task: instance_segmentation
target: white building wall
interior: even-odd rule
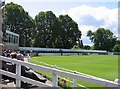
[[[19,49],[19,34],[14,33],[10,31],[6,30],[6,34],[8,41],[4,43],[5,47],[5,49],[15,50]]]

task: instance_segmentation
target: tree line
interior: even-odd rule
[[[28,47],[32,46],[35,47],[54,48],[68,48],[70,49],[74,47],[78,47],[84,49],[90,49],[90,46],[86,45],[83,45],[83,43],[81,39],[81,36],[82,34],[78,27],[78,25],[70,16],[66,15],[59,15],[59,17],[56,17],[54,13],[51,11],[42,11],[37,14],[34,19],[29,15],[27,11],[25,11],[23,7],[19,5],[12,2],[11,3],[7,3],[3,9],[4,13],[4,35],[4,41],[8,41],[7,40],[5,36],[5,30],[9,30],[13,32],[18,33],[20,36],[19,43],[20,43],[19,45],[23,47]],[[109,29],[99,28],[98,28],[96,32],[88,31],[87,35],[94,44],[94,49],[103,50],[113,50],[113,48],[114,48],[116,44],[118,46],[115,48],[119,48],[119,42],[120,42]]]
[[[30,46],[38,47],[61,48],[72,48],[76,43],[77,40],[78,42],[80,38],[81,40],[81,32],[78,28],[78,24],[74,21],[73,22],[72,18],[67,15],[61,15],[57,18],[53,12],[51,11],[45,11],[47,12],[42,11],[38,13],[39,14],[35,16],[35,19],[32,19],[28,13],[28,12],[25,11],[22,6],[13,3],[9,3],[5,5],[5,29],[6,29],[19,34],[20,36],[20,44],[18,45],[25,47],[25,46],[29,47]]]

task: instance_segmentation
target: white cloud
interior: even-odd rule
[[[87,36],[87,34],[86,33],[90,30],[95,31],[97,28],[93,26],[80,25],[78,26],[80,27],[79,30],[82,31],[82,35],[81,39],[83,40],[83,44],[88,45],[90,45],[91,47],[92,43]]]
[[[82,18],[86,16],[91,16],[95,18],[95,19],[99,21],[100,20],[104,20],[106,24],[112,24],[113,22],[117,23],[118,11],[118,9],[117,8],[113,9],[106,8],[105,6],[98,7],[94,7],[83,5],[83,6],[72,8],[67,11],[67,13],[64,9],[62,13],[63,14],[68,14],[74,19],[72,20],[79,21],[84,20]]]
[[[97,28],[93,26],[80,25],[79,24],[80,29],[79,27],[80,31],[82,31],[82,36],[86,36],[86,32],[90,30],[95,31]]]
[[[100,27],[104,27],[110,29],[117,37],[118,29],[118,10],[117,8],[111,9],[108,8],[104,6],[96,7],[89,6],[83,5],[81,6],[69,9],[68,11],[63,10],[61,13],[62,14],[68,14],[73,20],[77,22],[79,27],[80,31],[82,31],[82,39],[86,39],[87,38],[86,35],[87,31],[90,30],[94,31],[98,28]],[[86,40],[82,40],[85,41],[86,43]]]

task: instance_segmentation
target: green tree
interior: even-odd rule
[[[41,12],[37,15],[35,17],[36,33],[36,36],[34,42],[34,46],[39,47],[53,47],[56,45],[54,43],[56,38],[57,30],[58,32],[57,26],[58,20],[54,13],[51,11],[47,11],[45,12]]]
[[[64,29],[62,29],[62,26],[59,20],[58,19],[57,17],[57,21],[55,26],[56,30],[54,30],[54,39],[55,37],[54,44],[54,48],[64,48],[64,41],[62,40],[66,39],[64,37]]]
[[[78,43],[79,48],[83,48],[83,41],[81,39]]]
[[[6,30],[10,30],[11,31],[19,34],[20,36],[20,40],[19,38],[20,42],[20,46],[32,46],[32,45],[31,41],[32,42],[34,27],[34,23],[33,19],[29,16],[28,12],[25,11],[22,6],[18,5],[19,4],[15,4],[12,2],[5,5],[5,28]]]
[[[74,45],[72,49],[75,50],[79,50],[82,49],[78,47],[80,46]]]
[[[47,11],[45,12],[41,12],[37,15],[35,17],[36,32],[36,36],[34,42],[34,46],[39,47],[46,47],[61,48],[72,48],[76,43],[76,41],[80,40],[81,34],[81,32],[79,31],[77,23],[72,20],[68,15],[62,16],[64,15],[60,15],[58,19],[52,11]]]
[[[116,44],[120,44],[120,40],[117,39],[116,42]]]
[[[84,45],[83,48],[83,49],[90,50],[92,48],[88,45]]]
[[[87,35],[94,44],[94,48],[98,50],[106,50],[111,51],[114,46],[116,42],[116,38],[112,32],[108,29],[100,28],[99,28],[94,32],[93,33],[90,29],[87,33]]]
[[[116,44],[113,49],[114,52],[120,52],[120,44]]]
[[[80,42],[81,36],[81,32],[78,28],[78,24],[74,21],[71,19],[73,18],[71,18],[67,15],[60,15],[59,18],[59,20],[61,24],[62,28],[61,29],[63,30],[62,37],[63,37],[61,45],[62,43],[64,49],[65,48],[71,48],[78,43],[77,42],[77,41]]]

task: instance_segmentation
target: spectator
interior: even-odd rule
[[[24,57],[23,54],[19,53],[17,55],[17,60],[19,60],[24,61]]]
[[[38,75],[36,75],[32,72],[29,71],[30,69],[24,66],[21,66],[21,75],[28,78],[38,81],[45,83],[47,80],[48,79],[40,79],[36,76]],[[17,56],[17,60],[25,61],[24,60],[24,56],[22,54],[18,53]],[[28,84],[27,83],[23,83],[22,81],[23,86],[24,84]]]

